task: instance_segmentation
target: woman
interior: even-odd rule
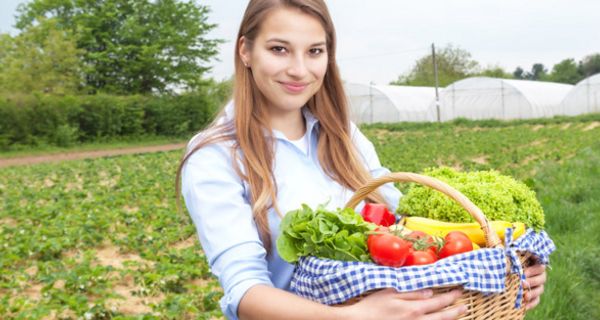
[[[417,319],[454,319],[466,310],[463,305],[445,309],[456,300],[461,292],[455,291],[435,296],[428,290],[406,293],[384,290],[370,295],[355,305],[343,307],[330,307],[301,298],[288,292],[293,266],[281,260],[274,245],[282,215],[304,203],[314,206],[326,202],[330,208],[342,207],[356,189],[372,177],[390,172],[381,166],[373,146],[349,120],[347,105],[335,59],[336,42],[334,28],[325,3],[321,0],[250,0],[241,24],[236,44],[234,102],[227,106],[212,126],[192,139],[178,172],[182,179],[182,193],[197,230],[212,272],[218,277],[224,291],[221,306],[226,317],[232,319]],[[369,201],[385,203],[392,209],[396,208],[401,193],[388,183],[370,197]],[[543,271],[534,269],[531,287],[541,288]],[[530,291],[533,302],[537,298],[535,289]]]

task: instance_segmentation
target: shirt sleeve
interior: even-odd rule
[[[376,178],[390,173],[389,169],[382,166],[379,159],[373,144],[360,130],[354,123],[351,123],[351,137],[370,173],[373,178]],[[401,192],[395,187],[393,183],[387,183],[378,188],[379,191],[386,201],[386,202],[390,209],[394,212],[397,210],[401,196],[402,196]]]
[[[237,311],[240,300],[249,288],[257,284],[273,285],[270,279],[270,273],[267,267],[266,252],[259,237],[258,231],[252,216],[251,207],[244,194],[244,184],[234,170],[229,148],[222,145],[213,144],[204,147],[194,153],[185,164],[182,173],[182,194],[189,212],[197,230],[201,244],[212,272],[217,277],[225,293],[221,301],[221,307],[224,314],[228,319],[237,319]]]

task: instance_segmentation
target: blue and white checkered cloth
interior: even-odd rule
[[[311,257],[304,257],[299,260],[291,281],[291,290],[296,294],[311,300],[330,305],[342,303],[371,290],[386,288],[394,288],[400,292],[405,292],[428,288],[461,285],[466,289],[487,293],[500,293],[505,290],[507,255],[513,265],[510,271],[520,275],[523,280],[525,278],[516,251],[528,251],[537,256],[542,263],[549,263],[549,254],[555,250],[554,244],[545,232],[536,233],[530,230],[516,241],[512,242],[512,229],[507,229],[505,244],[506,248],[482,249],[461,254],[442,259],[433,264],[421,266],[414,266],[397,268],[381,266],[372,263],[358,262],[349,262]],[[520,307],[522,293],[520,289],[515,306]]]

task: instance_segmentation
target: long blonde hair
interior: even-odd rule
[[[246,9],[238,34],[238,40],[243,36],[251,44],[260,30],[260,24],[269,12],[279,7],[295,8],[318,19],[325,30],[328,56],[328,64],[322,87],[317,92],[306,104],[308,108],[319,121],[320,126],[317,151],[319,161],[325,173],[344,187],[355,190],[370,179],[370,175],[362,161],[351,139],[349,112],[346,98],[335,58],[336,39],[334,27],[326,5],[323,0],[251,0]],[[268,222],[268,209],[273,208],[281,215],[277,209],[277,195],[276,184],[273,177],[273,137],[265,134],[265,128],[270,128],[265,107],[265,98],[258,89],[250,69],[245,66],[239,55],[239,40],[235,49],[235,78],[233,96],[235,114],[233,121],[211,126],[213,134],[194,146],[183,158],[178,168],[176,180],[177,201],[180,208],[180,175],[186,161],[197,150],[208,144],[226,140],[233,140],[232,156],[236,172],[250,187],[252,213],[265,249],[270,253],[271,247],[271,240]],[[368,201],[384,203],[382,196],[376,193],[369,197]],[[244,172],[238,166],[239,161],[243,164]]]

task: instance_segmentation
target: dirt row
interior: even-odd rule
[[[180,143],[178,144],[174,144],[154,146],[138,147],[114,149],[106,150],[88,151],[70,152],[55,154],[22,157],[14,158],[0,159],[0,168],[9,166],[28,165],[51,162],[87,159],[132,154],[159,152],[175,150],[184,148],[186,144],[184,143]]]

